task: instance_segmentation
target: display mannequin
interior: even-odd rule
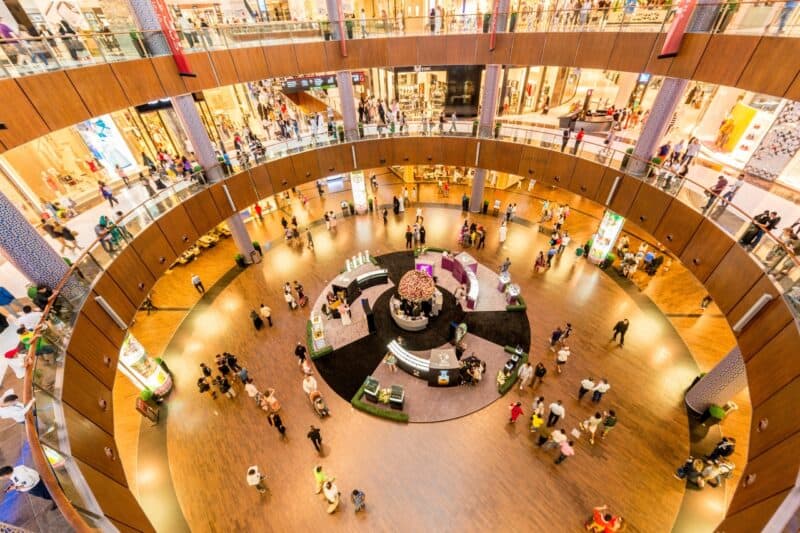
[[[720,150],[727,151],[726,146],[728,143],[729,138],[735,127],[735,123],[731,117],[726,117],[721,124],[718,133],[717,137],[715,141],[715,147]]]

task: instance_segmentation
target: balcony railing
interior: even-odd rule
[[[27,415],[26,428],[35,465],[63,514],[76,530],[83,531],[89,528],[112,529],[71,455],[63,409],[62,396],[66,351],[77,316],[94,283],[119,253],[149,225],[178,204],[210,186],[200,174],[181,180],[130,210],[118,222],[116,227],[94,241],[74,263],[57,287],[36,330],[27,359],[24,402],[36,397],[35,409]],[[586,139],[574,151],[574,140],[568,144],[567,151],[575,156],[619,170],[621,176],[634,162],[646,167],[645,176],[639,179],[664,191],[710,220],[737,241],[748,228],[760,227],[747,213],[721,198],[690,177],[678,177],[671,170],[648,161],[639,161],[633,155]],[[792,309],[797,313],[800,294],[800,264],[793,250],[771,232],[764,230],[760,243],[747,251],[769,276]],[[473,138],[475,129],[471,120],[456,123],[455,133],[450,133],[449,123],[441,133],[438,125],[411,121],[402,131],[368,126],[359,142],[381,138],[443,136]],[[496,139],[561,152],[561,134],[552,130],[501,125],[496,130]],[[260,164],[289,155],[341,143],[340,136],[324,133],[270,145],[254,162]],[[249,167],[246,161],[233,161],[240,171]],[[698,206],[709,203],[707,198],[714,198],[708,210]]]
[[[176,28],[185,51],[201,51],[336,39],[342,34],[348,39],[377,38],[422,35],[467,34],[491,33],[492,28],[518,33],[538,32],[665,32],[675,15],[675,7],[659,6],[620,7],[606,9],[530,10],[493,15],[489,13],[451,14],[432,16],[406,17],[401,14],[362,19],[358,16],[340,21],[293,21],[218,25],[207,27]],[[18,77],[44,72],[155,56],[147,42],[163,32],[143,32],[132,28],[125,32],[99,32],[81,31],[71,34],[50,34],[33,37],[22,30],[10,38],[0,40],[0,77]],[[800,36],[800,11],[792,0],[787,2],[737,2],[703,3],[696,6],[694,16],[706,19],[707,33],[790,36]]]

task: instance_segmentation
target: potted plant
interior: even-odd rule
[[[263,254],[262,249],[259,242],[257,241],[252,241],[252,243],[254,250],[258,252],[258,254],[262,256],[263,258]]]
[[[341,124],[337,126],[337,133],[339,141],[340,142],[344,142],[345,139],[344,128]]]
[[[486,198],[483,203],[482,213],[485,215],[486,214],[487,214],[489,206],[489,202]]]
[[[235,261],[237,265],[241,268],[245,268],[246,267],[246,263],[245,259],[243,255],[239,253],[238,252],[235,256]]]
[[[354,206],[355,205],[351,202],[349,202],[349,212],[352,216],[353,215],[356,213]]]
[[[373,212],[373,198],[371,197],[368,198],[368,203],[369,211],[372,212]]]
[[[635,149],[631,147],[631,148],[626,149],[625,154],[623,157],[621,164],[621,169],[623,169],[624,170],[627,166],[631,156],[634,150]]]
[[[359,138],[364,138],[364,126],[362,122],[359,122],[358,125]]]
[[[651,177],[657,170],[663,162],[662,158],[658,157],[659,156],[655,156],[651,158],[648,168],[646,177]]]
[[[478,134],[479,122],[478,120],[474,120],[472,126],[472,137],[477,137]]]

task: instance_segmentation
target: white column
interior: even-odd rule
[[[712,405],[722,406],[730,400],[739,392],[747,386],[747,380],[745,364],[740,349],[736,347],[712,369],[707,373],[686,393],[685,400],[687,406],[696,413],[702,414]]]
[[[488,173],[486,169],[480,168],[476,168],[472,183],[469,207],[470,212],[477,213],[481,212],[483,204],[483,193],[484,193],[486,177]]]
[[[350,71],[340,71],[336,73],[343,124],[346,141],[354,141],[359,139],[358,120],[357,112],[355,103],[354,90],[352,79],[352,75]]]
[[[494,122],[497,111],[497,104],[501,74],[501,65],[486,65],[484,80],[483,94],[479,119],[479,124],[478,135],[482,138],[494,138]]]

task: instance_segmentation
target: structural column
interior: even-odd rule
[[[352,75],[350,71],[340,71],[336,73],[337,81],[337,86],[339,94],[345,139],[347,141],[355,141],[359,139],[358,118],[355,103]]]
[[[345,36],[340,36],[339,21],[339,2],[342,0],[326,0],[326,6],[328,14],[329,29],[332,40],[338,40]]]
[[[172,105],[192,146],[197,161],[203,167],[207,180],[212,183],[222,181],[225,177],[217,158],[214,146],[204,126],[192,94],[187,94],[171,98]],[[153,53],[170,54],[170,50],[165,38],[160,32],[160,24],[150,0],[129,0],[131,10],[141,30],[146,32],[145,43],[148,49]],[[251,239],[238,212],[242,206],[234,206],[238,211],[226,220],[238,250],[247,260],[251,260],[254,249]]]
[[[722,406],[730,400],[739,392],[747,386],[747,380],[745,363],[738,347],[736,347],[712,369],[690,388],[685,397],[686,406],[697,414],[705,413],[709,406],[714,405]]]

